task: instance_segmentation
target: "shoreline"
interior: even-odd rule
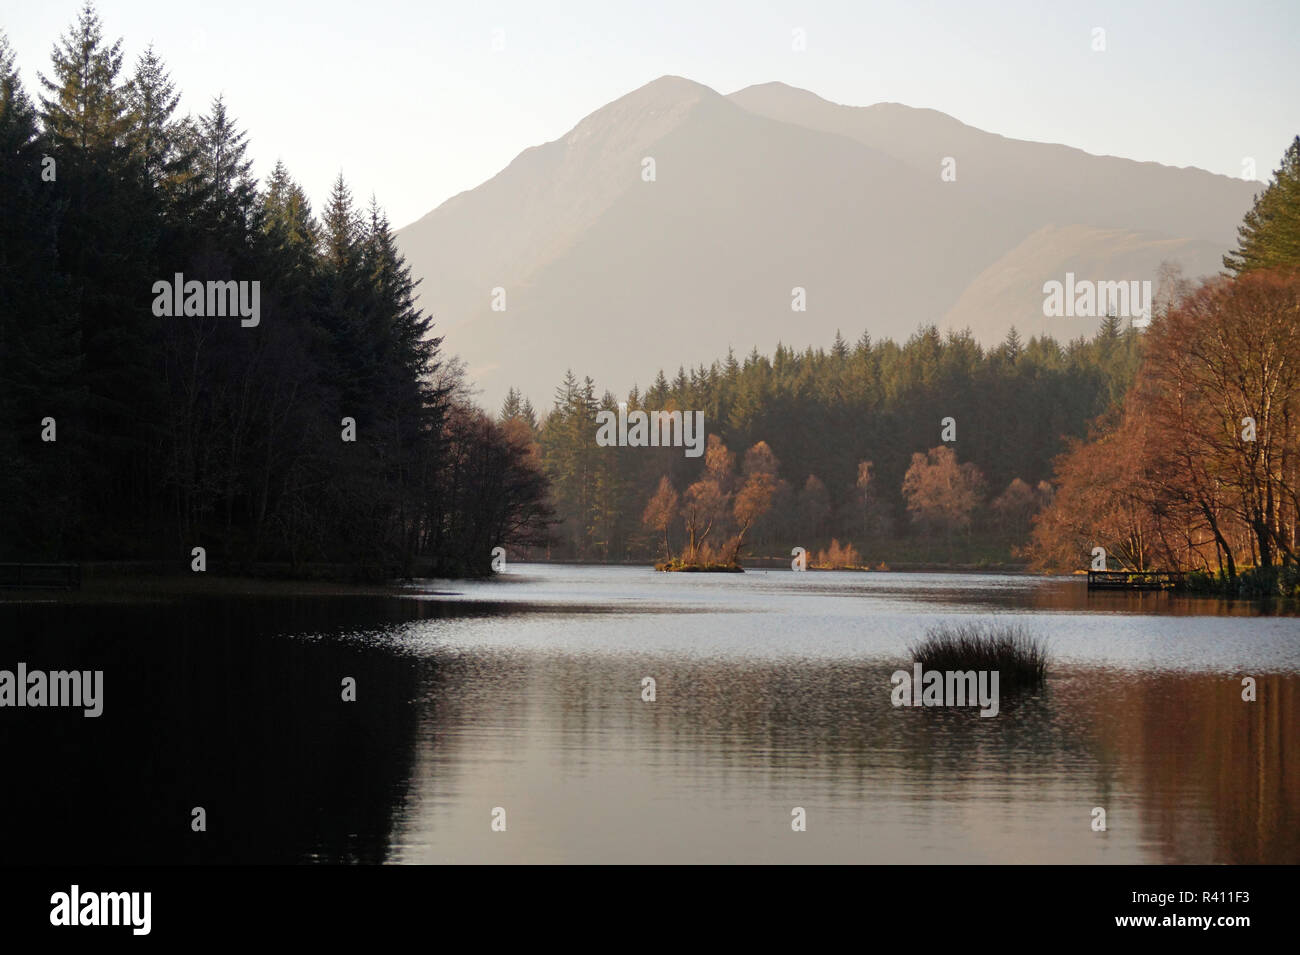
[[[491,579],[487,577],[420,577],[357,581],[342,573],[329,573],[337,568],[307,568],[306,573],[296,576],[286,572],[287,568],[269,564],[261,574],[244,575],[209,571],[201,574],[174,569],[174,565],[138,561],[110,562],[96,561],[81,564],[81,588],[33,587],[0,587],[0,604],[101,602],[175,599],[183,597],[258,597],[405,596],[437,592],[418,586],[415,581],[447,580],[455,583]],[[871,568],[808,568],[807,573],[958,573],[1019,574],[1033,576],[1024,564],[910,563],[890,564],[888,571]],[[519,564],[595,567],[634,567],[654,571],[655,565],[645,561],[590,561],[532,559],[513,562]],[[778,571],[789,570],[789,561],[781,558],[752,558],[738,570]]]
[[[139,602],[143,600],[166,600],[189,597],[398,597],[432,592],[418,589],[403,581],[362,583],[314,578],[248,577],[213,574],[140,574],[110,572],[83,576],[81,588],[0,588],[0,604]]]

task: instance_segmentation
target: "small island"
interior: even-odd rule
[[[668,572],[744,573],[739,558],[746,534],[760,518],[770,510],[780,485],[779,463],[766,442],[760,441],[746,452],[740,476],[735,475],[735,456],[715,433],[708,437],[704,474],[680,497],[666,475],[661,480],[643,515],[644,526],[662,533],[664,560],[655,563],[655,570]],[[716,550],[708,540],[710,532],[729,516],[734,519],[735,533]],[[684,522],[685,542],[681,556],[673,556],[668,531],[678,517]]]
[[[666,572],[734,573],[744,573],[744,568],[738,563],[716,563],[688,562],[679,557],[655,563],[655,570]]]

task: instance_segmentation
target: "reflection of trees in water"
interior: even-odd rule
[[[975,786],[986,777],[1038,772],[1047,761],[1086,752],[1089,744],[1054,717],[1049,693],[1002,698],[999,718],[979,718],[977,708],[893,708],[889,675],[900,666],[872,663],[803,661],[721,662],[674,662],[648,658],[639,661],[563,660],[551,664],[560,672],[547,677],[549,684],[567,687],[561,703],[565,735],[591,732],[580,725],[594,710],[603,709],[604,732],[612,736],[628,732],[655,737],[632,746],[674,760],[698,751],[700,765],[749,773],[762,766],[769,778],[816,775],[832,793],[858,798],[880,788],[883,778],[905,775],[921,799],[937,785],[952,790]],[[638,697],[642,675],[655,676],[659,701],[643,705]],[[627,706],[610,704],[614,693],[627,700]]]
[[[1077,801],[1080,836],[1088,839],[1091,807],[1105,806],[1111,831],[1132,831],[1170,862],[1294,862],[1300,859],[1300,837],[1292,821],[1300,804],[1300,773],[1285,763],[1287,714],[1295,714],[1297,677],[1262,677],[1259,704],[1242,703],[1236,676],[1167,673],[1143,674],[1058,666],[1044,692],[1003,697],[998,718],[980,718],[977,708],[893,708],[888,677],[899,666],[874,663],[791,661],[715,662],[593,656],[542,657],[502,653],[448,661],[436,667],[442,678],[438,720],[443,732],[459,738],[454,726],[495,726],[504,753],[529,745],[522,731],[512,740],[507,726],[532,720],[553,727],[563,741],[551,754],[557,775],[590,768],[593,751],[634,751],[649,771],[697,774],[699,785],[741,776],[757,791],[802,778],[816,779],[830,797],[863,800],[878,794],[918,801],[992,798],[1000,792],[1010,802]],[[641,677],[655,677],[658,700],[651,704],[640,701]]]
[[[1132,777],[1125,782],[1141,793],[1140,809],[1145,838],[1159,845],[1163,862],[1300,863],[1300,767],[1295,760],[1299,675],[1254,675],[1258,682],[1256,703],[1241,701],[1241,674],[1160,673],[1117,683],[1085,701],[1098,739],[1104,741]]]
[[[27,661],[30,667],[104,669],[105,716],[93,720],[65,711],[14,710],[0,726],[5,761],[21,770],[22,785],[0,786],[0,814],[17,824],[6,839],[5,862],[207,862],[382,861],[395,807],[404,795],[413,747],[415,678],[411,661],[360,641],[323,640],[309,647],[272,633],[357,631],[425,612],[416,602],[390,600],[230,600],[112,609],[78,606],[0,608],[3,633],[22,635],[5,641],[5,658]],[[357,703],[343,703],[341,680],[348,675],[358,680]],[[199,805],[207,811],[207,832],[191,832],[191,809]]]
[[[956,603],[969,607],[1016,611],[1080,611],[1137,614],[1149,613],[1170,616],[1225,617],[1294,616],[1300,612],[1300,601],[1280,598],[1232,599],[1157,592],[1088,591],[1085,576],[1047,578],[1022,577],[1015,582],[1020,585],[996,589],[981,589],[934,586],[919,588],[901,583],[891,585],[886,574],[873,581],[875,595],[893,594],[920,602],[947,606]]]
[[[1237,675],[1145,673],[1057,666],[1044,692],[1000,700],[1000,716],[985,720],[972,708],[893,708],[889,675],[904,663],[687,659],[459,648],[421,641],[418,654],[405,652],[393,626],[418,617],[496,614],[506,609],[370,598],[207,600],[145,607],[0,606],[1,666],[105,670],[105,715],[97,720],[60,710],[7,710],[0,724],[0,750],[10,781],[0,789],[0,815],[11,821],[2,854],[4,862],[382,861],[408,821],[411,800],[434,794],[451,799],[474,781],[459,776],[486,756],[522,764],[540,746],[549,772],[578,779],[621,749],[648,771],[686,777],[701,790],[742,785],[760,793],[810,779],[832,799],[944,800],[1077,801],[1083,831],[1092,805],[1106,806],[1112,833],[1140,826],[1141,840],[1168,862],[1300,862],[1300,770],[1286,762],[1300,676],[1259,676],[1259,703],[1243,703]],[[199,804],[208,812],[208,832],[190,832],[190,809]],[[356,639],[286,639],[282,633],[363,634]],[[341,702],[341,679],[358,679],[358,702]],[[644,675],[657,680],[657,702],[640,700]],[[437,825],[442,817],[424,812],[420,824]]]

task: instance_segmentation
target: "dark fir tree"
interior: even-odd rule
[[[1281,165],[1264,191],[1256,196],[1252,209],[1248,211],[1238,231],[1239,241],[1237,250],[1224,256],[1224,266],[1235,274],[1266,268],[1300,268],[1300,136],[1296,136],[1284,155]]]

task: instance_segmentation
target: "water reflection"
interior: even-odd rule
[[[212,599],[111,605],[0,605],[0,667],[104,669],[105,715],[96,720],[54,710],[0,709],[0,754],[8,770],[0,811],[11,824],[0,857],[10,863],[187,861],[493,862],[1300,862],[1300,771],[1294,759],[1300,664],[1300,621],[1229,606],[1110,594],[1103,614],[1076,582],[1000,577],[901,575],[747,575],[727,581],[668,579],[620,568],[528,568],[513,581],[435,586],[445,595],[410,598]],[[997,719],[980,719],[974,710],[892,708],[888,683],[908,641],[946,614],[1032,613],[1025,622],[1051,642],[1056,659],[1044,691],[1003,702]],[[1258,702],[1241,701],[1241,676],[1258,679]],[[792,808],[807,810],[807,832],[790,831]],[[195,806],[207,810],[207,833],[189,828]],[[341,700],[342,678],[357,680],[357,703]],[[1107,832],[1089,827],[1096,805],[1107,809]],[[507,831],[490,830],[493,808],[506,809]],[[640,698],[644,676],[656,679],[656,702]]]
[[[661,658],[613,659],[492,652],[474,661],[472,674],[431,667],[428,698],[456,700],[423,725],[416,770],[430,791],[399,820],[393,857],[403,861],[596,861],[1051,862],[1293,862],[1300,859],[1300,841],[1288,817],[1300,803],[1298,771],[1284,759],[1295,731],[1275,716],[1295,710],[1296,676],[1265,678],[1260,686],[1270,705],[1243,704],[1230,679],[1167,673],[1145,677],[1077,667],[1057,672],[1046,690],[1005,704],[998,719],[980,719],[973,710],[895,709],[888,703],[889,667],[811,661],[682,663]],[[509,811],[508,834],[491,833],[488,812],[497,805]],[[655,675],[659,699],[647,704],[639,696],[642,675]],[[790,810],[799,805],[808,811],[808,832],[790,832]],[[1107,808],[1108,832],[1090,830],[1092,807]]]

